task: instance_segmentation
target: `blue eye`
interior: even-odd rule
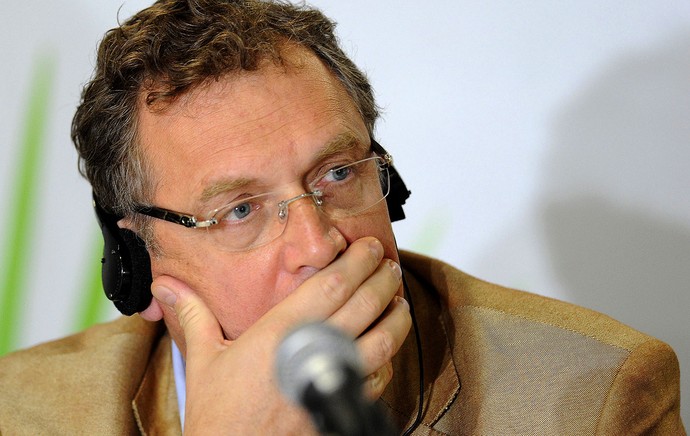
[[[239,196],[233,202],[229,203],[224,206],[213,211],[209,215],[214,217],[217,222],[223,222],[228,226],[240,226],[244,227],[249,224],[256,225],[261,225],[261,222],[267,220],[266,213],[272,211],[270,204],[276,202],[269,193],[251,196],[247,194]]]
[[[252,211],[252,207],[251,203],[242,203],[232,208],[226,216],[225,219],[230,221],[241,220],[245,219]]]
[[[342,181],[346,179],[353,172],[352,168],[348,166],[349,167],[344,167],[338,168],[331,170],[328,174],[333,177],[332,178],[333,181]]]

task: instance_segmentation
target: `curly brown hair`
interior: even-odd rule
[[[145,157],[137,144],[137,104],[142,95],[147,105],[170,102],[205,82],[243,71],[256,71],[266,59],[282,65],[281,47],[288,43],[301,45],[312,51],[340,81],[353,100],[371,134],[378,114],[371,87],[366,77],[342,51],[334,34],[335,24],[316,9],[278,1],[258,0],[160,0],[150,7],[138,13],[119,26],[108,31],[100,43],[94,75],[84,88],[80,102],[72,123],[72,139],[79,154],[80,173],[89,180],[101,206],[120,216],[133,216],[135,205],[147,203],[152,196],[153,182],[150,178]]]

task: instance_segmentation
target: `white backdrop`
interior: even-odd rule
[[[684,421],[690,424],[690,323],[686,314],[690,306],[690,2],[683,0],[581,0],[576,2],[439,0],[431,2],[396,0],[312,1],[339,22],[339,35],[347,51],[369,73],[385,115],[376,129],[378,140],[394,154],[398,168],[413,193],[406,209],[408,220],[395,225],[400,246],[431,254],[485,279],[578,303],[604,312],[672,344],[681,359]],[[120,15],[123,19],[149,2],[114,0],[88,1],[5,0],[0,6],[0,44],[3,62],[0,101],[0,208],[3,218],[0,233],[1,277],[17,252],[9,245],[21,222],[29,223],[30,232],[21,242],[27,249],[28,268],[16,313],[18,333],[14,346],[30,345],[72,332],[82,304],[87,272],[94,265],[98,231],[90,209],[89,188],[76,172],[76,155],[69,139],[69,125],[82,85],[91,74],[97,41]],[[29,93],[37,70],[44,69],[49,79],[45,141],[40,151],[35,199],[29,213],[17,217],[14,213]]]

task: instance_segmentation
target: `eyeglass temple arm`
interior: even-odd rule
[[[393,165],[391,164],[388,169],[390,182],[389,193],[386,198],[391,222],[399,221],[405,218],[405,214],[402,207],[411,194],[411,191],[407,189],[406,185]],[[376,141],[371,137],[371,146],[373,151],[382,157],[390,154]]]
[[[139,207],[135,209],[138,213],[171,222],[182,225],[189,228],[199,227],[196,217],[193,216],[181,214],[166,209],[155,207]]]

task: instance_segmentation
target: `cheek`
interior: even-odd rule
[[[384,248],[384,257],[391,259],[399,263],[399,258],[396,246],[394,235],[386,206],[383,202],[381,205],[366,215],[358,216],[337,223],[336,226],[347,241],[348,245],[360,238],[369,236],[377,238],[382,244]]]
[[[197,242],[184,247],[180,245],[174,246],[170,243],[161,244],[165,255],[152,260],[152,270],[154,278],[163,275],[171,276],[183,282],[203,300],[221,325],[226,336],[230,339],[236,338],[282,298],[274,289],[280,289],[277,282],[280,275],[277,257],[271,253],[256,252],[252,253],[230,253],[219,251],[215,248]],[[166,322],[176,324],[176,319],[169,314],[166,318]]]
[[[238,257],[233,255],[230,259],[218,259],[214,262],[198,266],[204,269],[203,277],[199,277],[199,293],[221,324],[228,338],[233,339],[243,332],[258,320],[261,316],[278,302],[278,297],[275,291],[277,287],[278,268],[275,261],[261,261],[250,255],[246,255]]]

